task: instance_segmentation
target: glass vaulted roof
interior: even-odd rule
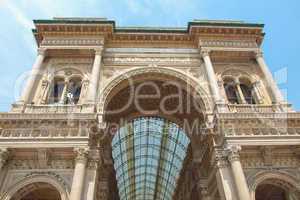
[[[116,177],[118,185],[119,195],[121,200],[167,200],[172,198],[183,162],[186,155],[189,142],[188,138],[181,128],[177,124],[158,117],[140,117],[129,122],[119,129],[112,142],[112,154],[114,161],[114,167],[116,171]]]

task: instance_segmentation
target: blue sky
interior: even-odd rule
[[[266,24],[265,30],[266,36],[263,47],[265,54],[265,58],[268,64],[275,76],[280,88],[287,93],[288,101],[293,104],[296,110],[300,110],[300,93],[298,90],[300,83],[298,64],[300,49],[300,14],[299,10],[300,4],[299,0],[288,0],[284,1],[276,0],[269,1],[255,0],[248,1],[236,0],[134,0],[124,0],[120,1],[110,0],[0,0],[0,76],[0,111],[6,111],[10,109],[10,104],[14,102],[16,94],[18,90],[20,77],[26,71],[30,70],[36,55],[36,45],[30,30],[33,28],[32,19],[49,19],[55,16],[62,17],[106,17],[109,19],[115,20],[118,26],[186,26],[188,21],[195,19],[225,19],[244,20],[250,22],[257,22]]]

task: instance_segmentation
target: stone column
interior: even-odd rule
[[[91,76],[89,85],[88,96],[87,101],[88,99],[88,103],[95,103],[96,99],[97,92],[100,75],[101,71],[101,67],[102,53],[103,48],[99,48],[95,50],[95,57]]]
[[[69,81],[68,79],[65,79],[64,86],[60,99],[59,104],[64,104],[66,100],[67,96],[68,89]]]
[[[218,86],[217,78],[216,77],[213,67],[209,54],[209,51],[205,50],[201,50],[201,55],[204,61],[205,65],[205,67],[209,84],[209,86],[211,90],[215,103],[220,103],[224,102],[222,100]]]
[[[44,48],[39,48],[38,51],[38,55],[33,66],[29,77],[22,93],[19,103],[24,104],[30,103],[30,99],[35,85],[39,75],[40,75],[42,67],[43,62],[45,58],[46,53],[46,49]]]
[[[259,81],[257,81],[252,84],[254,92],[255,97],[258,104],[263,104],[264,102],[263,97],[260,90],[260,86],[261,82]]]
[[[99,173],[98,173],[100,166],[101,163],[100,162],[101,159],[100,152],[99,150],[90,150],[89,155],[89,160],[86,174],[85,187],[85,194],[83,199],[88,200],[92,200],[96,199],[96,194],[98,189],[99,191],[99,183],[98,185],[99,177]]]
[[[219,149],[221,150],[215,150],[215,158],[214,163],[216,170],[216,178],[218,189],[221,199],[222,200],[238,200],[234,186],[234,181],[232,177],[227,159],[227,156],[223,149]]]
[[[70,194],[70,200],[81,200],[85,178],[85,176],[87,161],[88,150],[84,148],[77,148],[79,149],[75,149],[75,151],[77,155],[75,161],[75,166],[73,178],[71,191]]]
[[[280,91],[275,81],[274,80],[272,75],[267,65],[266,65],[265,61],[263,57],[263,53],[259,50],[260,51],[255,52],[256,56],[256,60],[260,67],[263,73],[268,87],[270,92],[271,92],[272,100],[275,103],[280,103],[284,102],[284,100]]]
[[[238,193],[239,199],[245,200],[249,200],[251,199],[250,196],[248,185],[244,174],[242,166],[240,162],[239,156],[239,152],[241,149],[241,147],[239,146],[231,146],[229,149],[229,159],[231,166],[233,176],[235,181],[237,193]]]
[[[237,90],[238,94],[237,95],[240,101],[240,103],[245,104],[247,103],[244,97],[244,95],[240,86],[240,82],[237,80],[235,80],[235,86]]]

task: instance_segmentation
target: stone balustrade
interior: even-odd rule
[[[92,105],[87,104],[79,105],[63,105],[56,104],[52,105],[26,105],[26,107],[24,112],[27,113],[85,113],[94,112],[94,106]],[[12,112],[20,112],[20,106],[22,106],[23,105],[14,104],[12,108]]]
[[[6,129],[0,130],[0,138],[20,138],[18,139],[25,138],[72,138],[85,137],[89,137],[89,132],[87,128],[80,128],[82,129],[74,128],[44,128],[40,127],[42,128],[34,129],[16,128]]]
[[[278,105],[265,105],[247,104],[228,104],[228,109],[230,112],[239,113],[270,113],[279,111],[280,109]]]

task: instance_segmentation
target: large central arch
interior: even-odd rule
[[[120,199],[172,199],[176,192],[179,180],[183,173],[181,169],[185,169],[186,159],[192,157],[193,151],[190,144],[194,133],[199,134],[201,131],[199,126],[194,130],[196,124],[204,127],[206,114],[211,113],[212,109],[212,102],[203,85],[192,77],[179,70],[168,68],[153,67],[149,68],[137,68],[129,70],[110,79],[104,87],[99,100],[98,108],[98,112],[102,114],[108,128],[104,131],[109,131],[109,140],[104,143],[111,145],[115,174],[110,175],[114,180],[111,184],[116,185]],[[140,112],[135,103],[131,104],[125,109],[120,111],[117,107],[124,103],[129,101],[131,94],[139,90],[141,85],[144,85],[140,91],[143,95],[156,94],[155,89],[159,90],[160,96],[158,99],[143,99],[140,105],[147,111],[151,110],[160,104],[167,97],[172,96],[173,92],[178,92],[182,102],[172,99],[165,104],[165,108],[173,108],[176,103],[185,108],[171,113],[166,113],[164,109],[160,109],[157,113]],[[136,130],[130,131],[126,129],[129,127],[135,127],[136,124],[147,129],[147,131]],[[142,149],[147,153],[142,156],[137,155]],[[137,140],[144,140],[145,144],[141,145],[136,143]],[[151,143],[155,138],[159,140],[158,145]],[[165,137],[164,131],[170,133]],[[143,173],[139,170],[146,171],[150,173]],[[114,108],[118,112],[111,112]],[[185,122],[189,122],[187,128]],[[157,161],[157,163],[151,164],[149,163]],[[133,96],[134,100],[138,96]]]

